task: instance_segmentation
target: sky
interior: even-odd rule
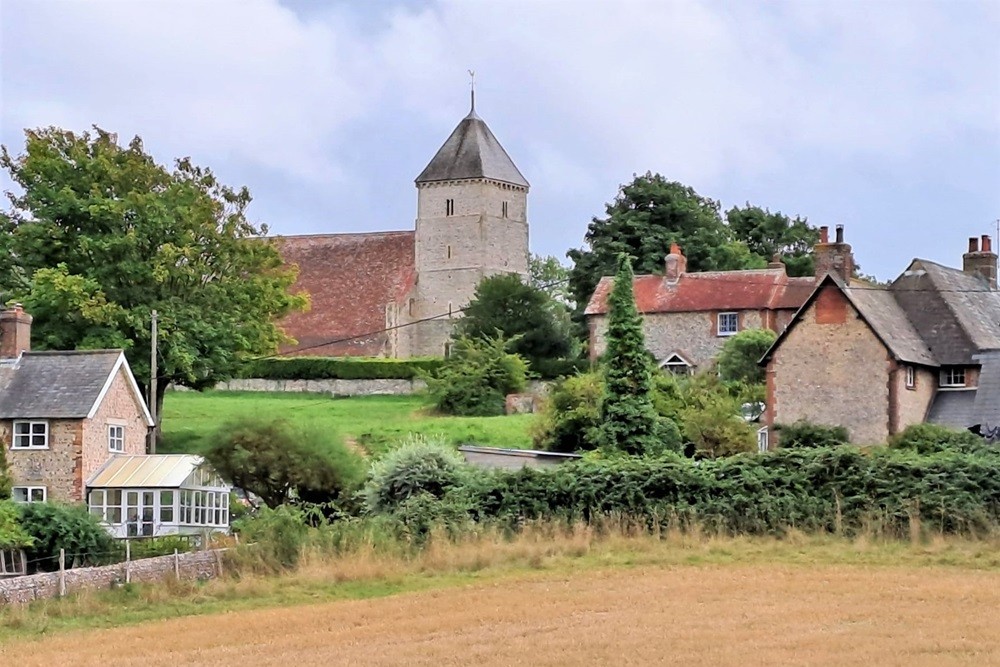
[[[277,235],[413,229],[416,206],[414,179],[469,109],[469,69],[476,71],[476,107],[530,183],[529,216],[532,252],[564,258],[567,249],[581,246],[587,225],[635,174],[658,172],[722,203],[723,209],[748,202],[824,225],[842,224],[863,271],[887,280],[900,273],[914,256],[959,266],[969,237],[997,233],[1000,196],[1000,0],[727,2],[721,1],[454,0],[345,2],[313,0],[0,0],[0,143],[20,153],[24,129],[52,125],[81,132],[95,125],[117,133],[123,143],[136,134],[164,165],[187,155],[233,186],[247,185],[254,197],[249,216]]]

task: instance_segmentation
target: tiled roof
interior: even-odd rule
[[[977,355],[976,360],[982,363],[974,408],[974,423],[994,427],[1000,426],[1000,350],[993,350]]]
[[[422,183],[453,180],[486,178],[528,188],[528,183],[485,123],[473,110],[459,124],[414,182]]]
[[[788,277],[782,269],[754,270],[681,273],[676,284],[669,284],[662,275],[637,275],[633,286],[638,310],[643,313],[664,313],[719,310],[733,310],[798,309],[811,293],[815,282],[813,277]],[[607,312],[607,301],[613,282],[613,277],[602,277],[585,311],[587,315],[603,314]]]
[[[868,286],[847,287],[844,291],[848,299],[868,324],[898,360],[910,363],[933,366],[937,363],[931,351],[909,320],[907,315],[897,302],[892,292],[887,289]]]
[[[25,352],[15,364],[7,362],[0,366],[0,419],[65,419],[87,418],[123,355],[120,350],[89,351]]]
[[[309,311],[289,315],[282,324],[286,333],[297,340],[297,345],[284,348],[282,352],[335,356],[375,356],[386,353],[386,306],[390,303],[400,304],[413,285],[415,277],[414,250],[414,231],[397,232],[293,236],[279,238],[279,247],[285,262],[298,266],[299,272],[293,293],[307,292],[312,300]]]

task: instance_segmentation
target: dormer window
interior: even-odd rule
[[[450,216],[454,215],[454,199],[446,199],[446,216]]]
[[[943,388],[958,388],[966,386],[966,375],[965,368],[958,367],[941,368],[939,379],[939,386]]]
[[[692,366],[678,354],[674,353],[659,365],[661,369],[676,375],[690,375],[693,371]]]

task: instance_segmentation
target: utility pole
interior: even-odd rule
[[[155,309],[151,313],[151,348],[150,371],[149,398],[149,409],[153,424],[150,434],[149,453],[155,455],[157,442],[158,428],[157,399],[157,321],[158,315]]]

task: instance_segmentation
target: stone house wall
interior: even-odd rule
[[[173,555],[150,558],[106,566],[68,569],[61,575],[59,572],[43,573],[0,580],[0,606],[26,604],[35,600],[57,598],[60,592],[60,576],[64,576],[66,595],[88,590],[108,589],[125,582],[150,583],[176,577],[183,579],[209,579],[221,574],[222,550],[210,550]]]
[[[906,365],[899,365],[893,374],[895,402],[895,409],[892,413],[894,417],[891,430],[893,434],[903,430],[909,425],[923,423],[926,419],[937,390],[938,374],[936,370],[919,367],[915,368],[915,387],[909,390],[906,386]]]
[[[779,353],[772,358],[767,368],[767,425],[793,423],[802,420],[825,425],[846,427],[854,443],[883,443],[889,434],[889,392],[890,372],[896,367],[887,350],[842,294],[833,287],[827,287],[810,306],[784,340]],[[914,411],[907,400],[907,420]]]
[[[51,501],[78,502],[82,499],[82,464],[83,420],[49,419],[48,424],[48,449],[11,449],[13,420],[0,421],[0,439],[7,450],[8,466],[15,486],[44,486],[47,490],[47,499]]]
[[[698,368],[702,368],[713,361],[729,336],[718,336],[717,329],[718,313],[731,311],[696,311],[694,312],[652,313],[643,315],[643,325],[647,348],[660,362],[665,361],[672,353],[679,353]],[[591,358],[596,358],[606,351],[607,314],[588,316],[588,326],[590,330]],[[772,315],[773,311],[743,310],[738,312],[740,330],[765,328],[777,315]]]

